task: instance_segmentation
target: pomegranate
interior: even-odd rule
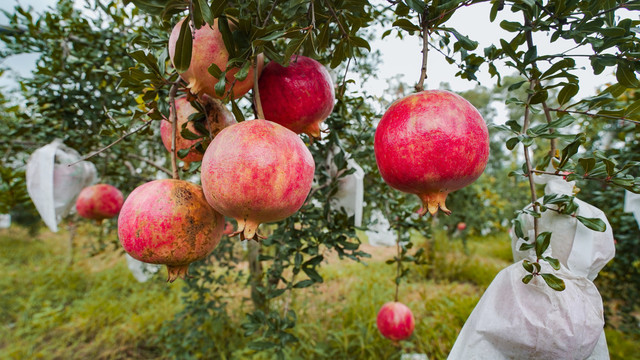
[[[383,116],[376,130],[374,142],[374,148],[377,165],[384,181],[393,188],[418,195],[423,204],[420,214],[424,215],[428,210],[433,216],[439,209],[448,214],[452,212],[444,205],[448,193],[462,188],[474,182],[483,172],[489,156],[489,140],[487,126],[476,108],[460,96],[448,91],[436,90],[427,90],[407,96],[393,103]]]
[[[189,116],[198,112],[191,104],[186,96],[180,97],[175,100],[177,122],[176,141],[177,151],[192,148],[183,159],[186,169],[191,162],[202,160],[203,155],[193,146],[204,139],[189,140],[180,135],[184,124],[187,123],[186,128],[194,134],[199,134],[194,125],[193,122],[189,122]],[[206,113],[206,118],[205,126],[209,131],[212,138],[221,130],[225,127],[237,122],[232,114],[218,101],[205,95],[199,100],[203,107]],[[163,120],[160,127],[162,142],[167,150],[171,152],[171,145],[172,129],[170,121]],[[205,148],[209,144],[202,142]]]
[[[205,258],[217,245],[220,241],[224,227],[224,217],[209,206],[200,186],[183,180],[164,179],[148,182],[138,187],[130,194],[122,208],[118,221],[118,233],[120,242],[127,253],[135,259],[151,264],[165,264],[168,269],[168,281],[172,282],[179,277],[183,278],[187,275],[189,263]]]
[[[236,219],[237,223],[236,234],[240,234],[241,238],[258,240],[257,229],[260,223],[279,221],[295,213],[303,204],[311,188],[315,167],[313,157],[301,139],[293,132],[280,125],[269,121],[259,119],[239,123],[226,128],[212,141],[204,155],[201,170],[201,180],[205,197],[211,206],[224,215]]]
[[[457,225],[457,230],[460,231],[464,231],[466,228],[466,223],[462,222],[459,222]]]
[[[304,56],[294,55],[291,59],[289,64],[286,68],[274,61],[266,65],[258,81],[261,104],[266,119],[278,123],[299,134],[304,133],[311,137],[320,138],[320,124],[329,116],[333,109],[335,97],[332,79],[324,66],[315,60]]]
[[[229,93],[233,83],[233,98],[236,99],[241,97],[245,94],[253,87],[254,83],[253,67],[252,65],[245,79],[241,81],[237,81],[234,76],[241,68],[237,68],[229,69],[225,76],[226,80],[225,93],[221,96],[216,95],[214,87],[219,81],[207,71],[211,64],[216,64],[222,71],[226,70],[229,54],[224,44],[222,35],[218,29],[218,20],[216,19],[212,27],[206,24],[192,34],[193,39],[192,46],[192,54],[190,66],[186,71],[180,74],[180,77],[187,82],[191,92],[195,94],[206,94],[215,98],[225,98]],[[176,43],[178,39],[182,22],[186,19],[183,19],[175,25],[170,35],[169,42],[169,54],[173,63],[175,51]],[[263,57],[261,53],[258,57],[258,72],[262,71]]]
[[[413,332],[415,325],[414,317],[410,309],[405,305],[399,302],[388,302],[382,306],[377,316],[377,325],[378,329],[383,336],[391,340],[396,341],[407,339]]]
[[[105,184],[97,184],[84,188],[80,193],[76,201],[76,209],[79,215],[82,217],[100,222],[105,219],[114,217],[119,213],[123,204],[123,195],[118,189],[111,185]]]

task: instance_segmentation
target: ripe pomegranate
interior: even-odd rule
[[[202,161],[201,180],[205,196],[210,205],[225,216],[235,218],[238,224],[236,234],[240,234],[241,238],[258,240],[257,229],[260,223],[279,221],[295,213],[303,204],[311,188],[315,167],[313,157],[301,139],[293,132],[280,125],[269,121],[258,119],[235,124],[222,130],[209,146]]]
[[[186,97],[175,98],[177,123],[176,136],[176,150],[191,149],[183,159],[186,168],[188,168],[190,163],[196,161],[201,161],[203,156],[194,146],[203,139],[191,140],[186,139],[180,135],[184,124],[187,123],[186,128],[194,134],[199,134],[194,125],[193,122],[189,122],[189,116],[197,112]],[[202,105],[206,113],[206,118],[205,126],[210,132],[210,137],[215,137],[215,135],[225,127],[237,122],[232,114],[218,101],[205,95],[199,100]],[[171,148],[172,127],[170,121],[162,120],[160,129],[162,141],[166,149],[170,152]],[[203,142],[203,148],[207,146],[208,142]]]
[[[172,282],[179,277],[183,278],[187,275],[189,263],[205,258],[219,243],[224,229],[224,217],[209,206],[200,186],[183,180],[163,179],[149,182],[138,187],[130,194],[121,211],[118,221],[118,233],[120,242],[127,253],[137,260],[154,264],[165,264],[168,269],[168,281]]]
[[[84,188],[80,193],[76,201],[76,209],[79,215],[82,217],[100,222],[105,219],[114,217],[119,213],[123,204],[123,195],[118,189],[111,185],[105,184],[97,184]]]
[[[377,326],[381,334],[385,337],[391,340],[396,341],[407,339],[413,332],[415,325],[414,317],[410,309],[405,305],[399,302],[388,302],[382,306],[377,316]]]
[[[192,34],[193,39],[192,46],[192,54],[190,66],[186,71],[180,74],[180,77],[187,82],[192,93],[197,94],[203,93],[215,98],[223,98],[227,96],[233,83],[233,98],[236,99],[241,97],[245,94],[253,87],[254,83],[253,67],[252,65],[247,76],[243,81],[237,81],[234,76],[240,69],[236,68],[230,69],[226,74],[226,84],[224,96],[217,96],[214,88],[218,80],[207,71],[212,63],[217,65],[222,71],[226,70],[229,54],[224,44],[222,35],[218,29],[218,20],[216,19],[212,27],[206,24]],[[173,64],[176,44],[178,39],[182,22],[186,19],[183,19],[176,24],[171,33],[169,40],[169,54]],[[258,70],[260,74],[263,63],[263,56],[261,53],[258,57]]]
[[[332,79],[324,66],[315,60],[304,56],[294,55],[291,59],[289,64],[286,68],[274,61],[266,65],[259,79],[259,92],[265,119],[278,123],[299,134],[303,133],[316,138],[320,137],[320,124],[329,116],[333,109],[335,97]]]
[[[457,230],[460,231],[464,231],[466,228],[466,223],[462,222],[459,222],[457,225]]]
[[[423,204],[420,214],[424,215],[428,210],[433,216],[439,209],[448,214],[452,212],[444,205],[448,193],[462,188],[474,182],[483,172],[487,162],[489,153],[489,140],[487,126],[476,108],[460,96],[448,91],[436,90],[427,90],[407,96],[393,103],[383,116],[376,130],[374,142],[375,157],[380,173],[387,184],[401,191],[418,195]]]

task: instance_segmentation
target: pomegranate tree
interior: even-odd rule
[[[217,95],[214,88],[219,80],[208,72],[208,68],[213,64],[217,65],[222,71],[226,71],[229,54],[225,46],[221,32],[218,29],[218,22],[217,18],[212,26],[206,24],[192,34],[192,55],[190,65],[188,69],[179,76],[188,83],[188,87],[193,94],[206,94],[215,98],[223,98],[227,96],[231,90],[232,83],[233,85],[233,98],[236,99],[241,97],[245,94],[252,88],[254,83],[253,66],[249,69],[248,74],[244,80],[238,81],[234,76],[241,68],[234,68],[227,71],[225,77],[226,81],[225,92],[221,97]],[[169,42],[169,56],[174,63],[175,50],[180,31],[184,18],[175,25],[170,35]],[[258,72],[262,69],[263,58],[262,53],[258,57]]]
[[[82,217],[100,222],[105,219],[114,217],[119,213],[123,204],[123,194],[114,186],[107,184],[98,184],[84,188],[81,192],[76,201],[76,209],[79,215]]]
[[[164,264],[168,269],[168,281],[172,282],[179,277],[185,278],[190,263],[205,258],[217,245],[220,241],[225,224],[223,216],[210,207],[205,198],[201,186],[182,180],[165,179],[148,182],[138,187],[130,194],[123,206],[118,221],[118,233],[120,242],[127,253],[136,259],[147,263]]]
[[[195,145],[204,139],[197,139],[189,140],[181,136],[181,131],[186,123],[186,129],[195,134],[201,134],[196,129],[193,122],[188,120],[190,116],[198,112],[191,104],[186,96],[175,99],[177,125],[176,136],[176,150],[190,149],[187,155],[182,158],[187,168],[191,162],[202,160],[203,154],[195,148]],[[209,133],[210,137],[214,137],[220,131],[227,126],[237,122],[229,110],[217,100],[213,99],[206,95],[199,99],[206,114],[206,118],[204,124]],[[167,150],[171,152],[171,147],[172,127],[170,121],[163,120],[160,127],[162,142]],[[203,146],[205,149],[208,144],[204,142]]]
[[[210,205],[225,216],[235,218],[237,222],[237,233],[244,239],[258,239],[256,231],[260,223],[279,221],[295,213],[303,204],[310,190],[314,175],[315,165],[312,155],[299,137],[293,132],[280,125],[269,121],[259,119],[239,123],[226,128],[219,133],[206,150],[202,163],[201,180],[205,196]]]
[[[259,79],[259,90],[262,108],[266,119],[278,123],[299,134],[303,133],[316,138],[320,136],[320,124],[329,116],[333,109],[335,100],[334,87],[330,75],[323,65],[315,60],[304,56],[294,55],[291,59],[288,66],[284,67],[273,61],[266,65]]]
[[[378,313],[376,322],[378,329],[383,336],[391,340],[396,341],[407,339],[414,332],[415,323],[413,315],[410,309],[405,305],[399,302],[388,302],[382,306]]]
[[[452,213],[445,205],[446,196],[451,192],[462,188],[474,182],[483,172],[489,156],[489,140],[487,126],[476,108],[459,95],[447,91],[437,90],[427,90],[407,96],[393,103],[383,116],[376,130],[374,142],[374,148],[377,165],[385,182],[392,187],[401,191],[418,195],[423,204],[420,214],[424,215],[428,210],[433,216],[439,209],[448,214]]]

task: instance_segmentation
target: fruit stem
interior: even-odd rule
[[[178,87],[178,81],[172,84],[169,95],[169,99],[171,110],[172,110],[171,115],[172,132],[171,145],[171,154],[172,176],[173,179],[180,179],[178,171],[177,162],[176,140],[177,132],[177,111],[175,102],[175,98],[177,93]]]
[[[427,10],[425,7],[425,12],[420,16],[422,28],[422,62],[420,76],[418,83],[415,87],[416,91],[420,92],[424,90],[424,82],[427,77],[427,69],[429,37],[429,30],[427,18],[426,14]]]
[[[261,102],[259,90],[258,71],[258,62],[257,57],[254,66],[254,75],[253,73],[254,79],[254,99],[257,115],[255,116],[259,119],[261,119],[268,120],[266,119],[265,119]]]

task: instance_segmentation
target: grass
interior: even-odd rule
[[[271,353],[256,353],[245,346],[251,339],[243,337],[240,325],[249,306],[246,301],[235,301],[230,304],[231,319],[215,319],[199,324],[190,319],[175,323],[168,323],[182,307],[180,282],[168,285],[164,281],[164,272],[145,283],[138,283],[129,272],[120,251],[107,251],[98,256],[88,257],[93,231],[88,227],[79,230],[76,263],[68,267],[67,235],[44,233],[37,239],[30,239],[25,231],[18,228],[0,231],[0,289],[0,359],[166,359],[171,350],[186,348],[181,358],[220,358],[243,359],[272,359]],[[340,260],[330,255],[321,270],[325,283],[293,293],[291,305],[296,311],[299,322],[292,332],[301,340],[288,349],[287,358],[294,359],[396,359],[403,353],[425,353],[432,359],[445,359],[466,319],[494,276],[512,260],[507,236],[493,236],[469,239],[467,255],[460,241],[447,239],[438,233],[433,241],[419,241],[432,261],[430,266],[415,268],[400,289],[400,300],[411,308],[416,318],[416,328],[413,336],[398,347],[380,336],[375,325],[376,312],[385,302],[393,300],[395,271],[392,267],[383,263],[394,255],[395,249],[363,246],[373,256],[364,264]],[[607,337],[612,359],[639,359],[637,352],[640,339],[607,328]],[[199,339],[182,339],[196,325]],[[246,297],[246,289],[239,288],[237,297]],[[190,348],[192,343],[202,344],[202,348]]]

